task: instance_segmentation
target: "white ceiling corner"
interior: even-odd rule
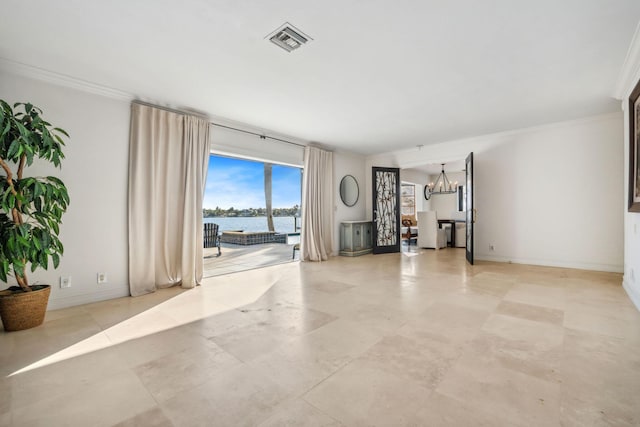
[[[625,59],[619,75],[614,94],[615,98],[622,101],[634,88],[640,78],[640,22],[639,22],[629,45]]]

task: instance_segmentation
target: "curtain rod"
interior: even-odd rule
[[[212,122],[210,122],[211,125],[228,129],[249,134],[257,136],[261,139],[270,139],[281,142],[301,147],[306,147],[305,145],[290,141],[257,133],[255,132],[249,131],[228,126]]]
[[[301,147],[307,147],[303,144],[265,135],[250,131],[236,128],[229,126],[213,122],[209,122],[211,125],[224,128],[257,136],[261,139],[270,139],[281,142]],[[197,112],[191,112],[157,105],[138,100],[135,100],[131,102],[138,104],[151,107],[156,108],[170,112],[183,115],[199,115],[204,118],[207,118]]]

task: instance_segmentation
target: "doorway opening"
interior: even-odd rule
[[[203,204],[203,221],[206,229],[209,224],[217,224],[217,237],[205,241],[204,260],[204,278],[293,261],[298,259],[298,254],[294,247],[300,240],[300,218],[302,169],[298,167],[233,157],[211,154],[209,161],[207,180]]]
[[[440,246],[441,248],[454,249],[465,248],[466,244],[465,214],[466,210],[466,201],[464,197],[466,188],[465,160],[446,162],[446,173],[450,182],[457,182],[457,187],[451,194],[432,194],[425,196],[425,185],[435,182],[442,169],[442,163],[436,163],[401,169],[402,194],[409,194],[406,198],[402,196],[402,214],[401,219],[404,227],[400,230],[404,233],[402,240],[401,251],[407,253],[420,252],[420,246],[431,247]],[[424,239],[419,243],[420,230],[419,213],[425,211],[435,211],[438,230],[422,230]],[[444,230],[444,243],[438,234],[443,232],[439,231]]]

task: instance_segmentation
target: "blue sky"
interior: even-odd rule
[[[264,167],[262,162],[231,158],[211,155],[210,157],[207,180],[203,204],[204,208],[213,209],[217,206],[223,209],[233,207],[237,209],[265,207],[264,190]],[[272,173],[272,208],[288,208],[300,203],[301,179],[300,169],[291,167],[273,164]]]

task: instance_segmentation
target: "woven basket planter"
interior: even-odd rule
[[[34,290],[30,292],[14,292],[7,290],[0,292],[0,317],[4,326],[5,331],[17,331],[31,328],[43,324],[51,288],[49,285],[42,285],[41,289]]]

